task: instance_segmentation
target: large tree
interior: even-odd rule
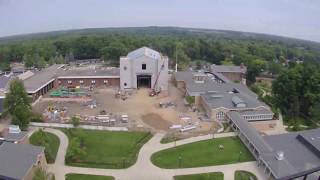
[[[320,68],[319,64],[311,63],[306,63],[302,65],[296,65],[291,67],[287,70],[282,72],[277,79],[273,83],[272,91],[276,105],[281,109],[284,114],[290,117],[296,117],[301,116],[305,117],[316,116],[315,110],[314,110],[317,106],[317,104],[320,100]]]
[[[28,126],[31,115],[32,115],[31,110],[31,102],[29,97],[28,96],[23,83],[20,79],[15,79],[11,81],[9,91],[6,95],[4,102],[4,106],[6,111],[11,115],[12,119],[12,123],[16,125],[19,125],[21,129],[26,129]]]

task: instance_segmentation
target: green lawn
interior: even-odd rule
[[[38,131],[33,133],[31,137],[29,138],[30,144],[41,146],[45,147],[45,153],[46,159],[48,163],[54,163],[56,157],[60,142],[58,137],[55,135],[51,133],[45,132],[41,130]]]
[[[113,180],[115,179],[111,176],[104,176],[92,175],[76,174],[67,174],[66,176],[66,180],[89,180],[87,179],[94,180]]]
[[[189,175],[174,176],[174,180],[223,180],[224,176],[224,174],[220,172],[214,172],[212,173],[195,174]]]
[[[257,178],[253,173],[245,171],[236,171],[235,174],[235,180],[251,180],[250,177],[254,178],[252,179],[254,180],[258,180]]]
[[[227,137],[223,138],[218,138],[191,143],[160,151],[152,155],[151,160],[158,167],[171,169],[176,168],[183,168],[200,167],[218,165],[229,164],[233,163],[250,161],[254,161],[253,157],[247,149],[242,143],[238,137]],[[222,144],[223,149],[218,148]]]
[[[84,151],[84,154],[80,154],[75,158],[66,159],[66,164],[68,165],[85,167],[102,168],[108,168],[115,169],[126,168],[132,165],[136,162],[137,156],[140,149],[151,137],[151,133],[141,132],[122,132],[102,131],[94,130],[72,129],[68,130],[64,129],[63,131],[66,133],[70,141],[67,154],[72,154],[74,147],[79,145],[80,150]],[[79,139],[80,143],[72,143],[75,138]]]

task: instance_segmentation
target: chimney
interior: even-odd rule
[[[241,70],[242,69],[244,68],[244,64],[242,62],[240,65]]]

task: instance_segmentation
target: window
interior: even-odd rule
[[[79,83],[82,84],[85,82],[82,80],[80,80]]]
[[[127,83],[124,83],[124,86],[127,86]]]
[[[67,81],[68,84],[72,84],[72,81],[70,80]]]
[[[142,64],[142,70],[146,70],[146,64]]]
[[[216,119],[221,121],[224,120],[225,114],[225,113],[221,111],[216,114]]]

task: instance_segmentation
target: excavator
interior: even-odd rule
[[[161,91],[161,89],[156,90],[156,86],[158,82],[158,80],[162,71],[163,71],[165,65],[165,61],[164,61],[156,78],[154,85],[152,87],[151,91],[149,92],[149,96],[152,97],[158,95]]]

